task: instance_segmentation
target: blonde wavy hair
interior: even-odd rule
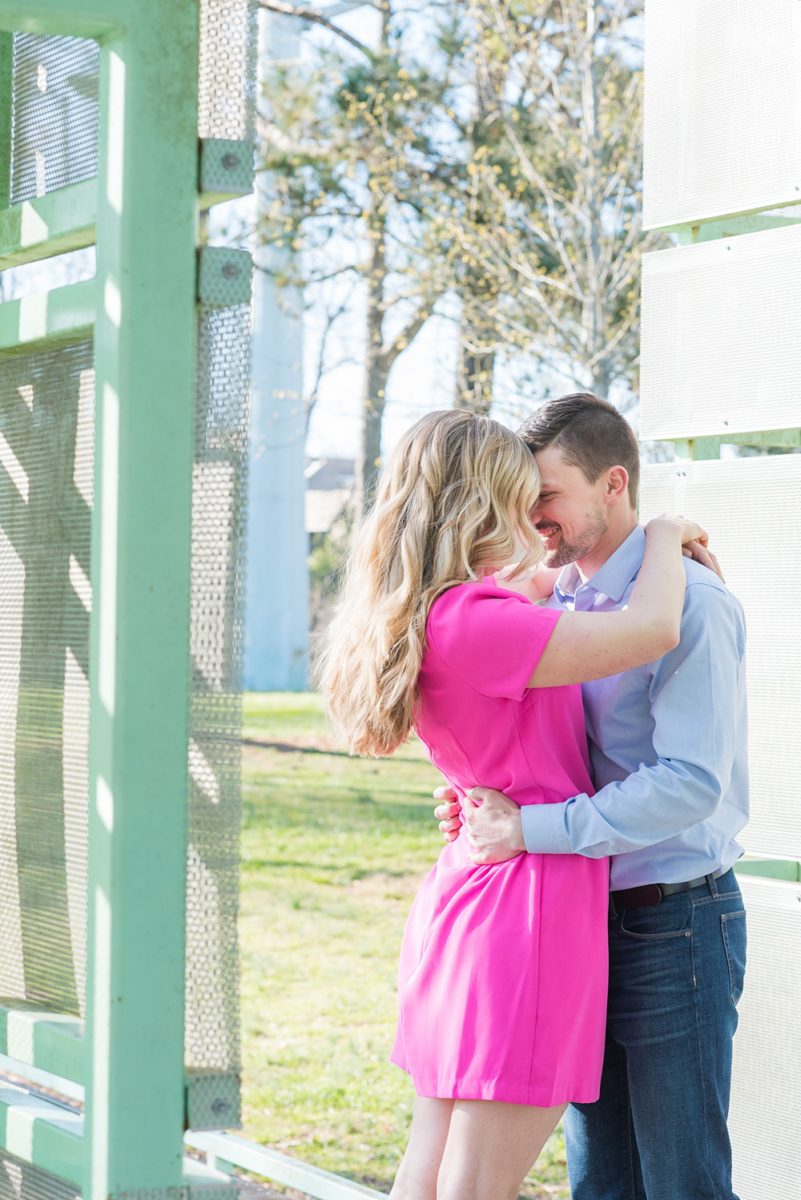
[[[418,677],[426,645],[426,621],[431,605],[440,594],[458,583],[482,577],[518,559],[517,575],[543,558],[542,544],[528,517],[539,493],[539,477],[533,455],[513,432],[491,419],[460,410],[428,414],[407,431],[380,473],[374,505],[355,533],[338,604],[321,649],[317,674],[331,718],[344,734],[353,752],[375,756],[392,753],[407,737],[412,727]]]

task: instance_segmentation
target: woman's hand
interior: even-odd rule
[[[646,530],[652,526],[678,528],[681,538],[683,554],[708,568],[718,575],[721,580],[726,582],[717,558],[708,548],[708,535],[705,530],[694,522],[682,516],[672,516],[664,514],[648,523]]]
[[[679,532],[682,545],[687,545],[693,542],[697,542],[705,548],[708,544],[708,534],[700,525],[680,515],[676,516],[664,514],[646,523],[646,533],[657,528],[665,528],[674,529]]]
[[[708,548],[697,541],[692,541],[682,546],[682,552],[685,556],[693,559],[706,567],[716,573],[721,580],[725,583],[725,578],[719,563],[716,557]]]

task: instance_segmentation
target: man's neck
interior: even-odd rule
[[[611,526],[586,556],[575,562],[581,581],[585,582],[592,577],[617,550],[630,535],[637,525],[638,521],[636,513],[632,512],[625,520]]]

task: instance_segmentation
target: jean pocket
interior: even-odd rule
[[[725,953],[728,967],[731,999],[733,1003],[737,1004],[743,992],[747,950],[747,938],[746,915],[744,910],[721,914],[720,919]]]
[[[690,937],[692,933],[692,906],[686,892],[666,898],[659,906],[624,909],[621,915],[619,929],[623,935],[633,940],[657,941],[683,937]]]

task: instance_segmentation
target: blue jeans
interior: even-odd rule
[[[610,911],[610,983],[607,1037],[600,1098],[596,1103],[570,1106],[566,1116],[568,1163],[573,1200],[735,1200],[731,1179],[731,1148],[726,1124],[729,1104],[733,1037],[737,1024],[737,1004],[743,987],[746,947],[746,924],[742,897],[733,870],[716,880],[664,898],[658,907]]]

